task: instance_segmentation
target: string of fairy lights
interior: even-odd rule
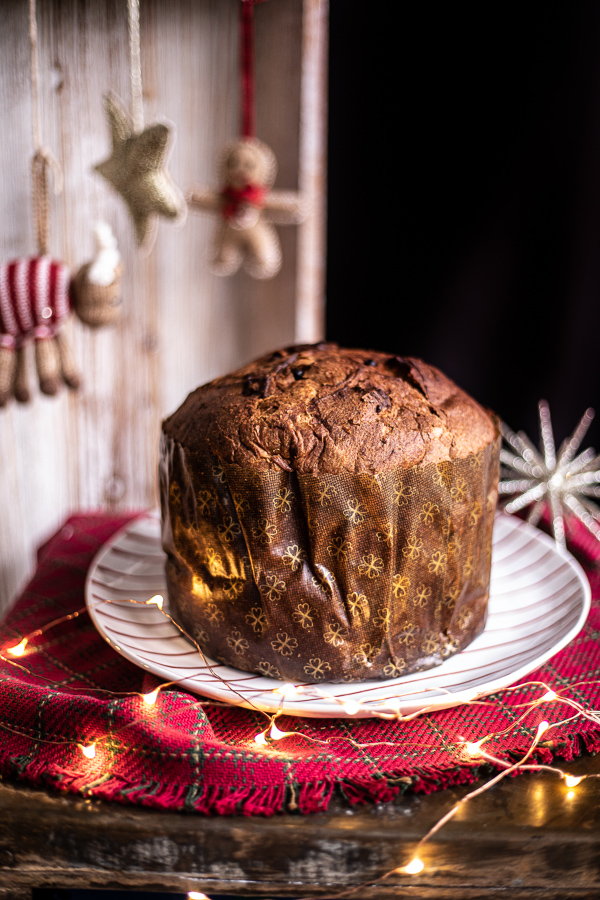
[[[329,895],[332,900],[338,900],[355,895],[362,888],[382,882],[394,875],[417,876],[427,868],[420,855],[424,845],[473,799],[490,789],[507,776],[524,771],[548,771],[563,779],[568,790],[566,800],[572,800],[577,786],[586,779],[599,778],[600,774],[573,775],[559,767],[530,761],[532,756],[546,732],[583,718],[600,727],[600,712],[585,707],[582,703],[565,693],[569,688],[556,691],[542,681],[530,681],[504,689],[505,696],[528,689],[539,690],[539,695],[535,699],[510,704],[510,712],[518,714],[505,729],[470,740],[459,737],[454,745],[458,763],[472,765],[484,762],[499,770],[494,776],[465,795],[446,812],[419,841],[410,860],[363,884]],[[277,743],[293,736],[321,745],[330,745],[331,739],[319,739],[298,729],[283,732],[276,724],[283,711],[267,712],[245,698],[214,670],[198,643],[166,612],[162,595],[155,595],[147,600],[127,600],[133,604],[155,606],[196,648],[202,661],[202,671],[207,670],[225,686],[267,720],[266,727],[253,736],[252,743],[256,752],[278,753]],[[96,760],[103,743],[137,724],[147,722],[147,714],[159,701],[161,692],[189,678],[189,674],[182,679],[166,682],[145,693],[133,691],[117,692],[98,687],[80,689],[113,696],[139,696],[146,714],[91,742],[40,739],[0,722],[0,727],[34,742],[61,745],[75,745],[87,760]],[[568,717],[552,723],[545,719],[538,724],[528,749],[517,762],[509,762],[487,751],[485,744],[505,738],[521,726],[530,714],[546,704],[561,704],[573,711]],[[24,664],[28,656],[44,648],[33,643],[51,629],[75,619],[88,610],[86,606],[59,617],[26,635],[0,652],[0,660],[15,667],[29,676],[50,683],[56,690],[60,685],[30,670]],[[381,718],[405,722],[427,712],[427,708],[405,715],[401,714],[402,692],[396,698],[386,700],[386,710],[370,709],[372,714]],[[335,741],[343,741],[358,749],[389,745],[397,746],[397,741],[360,742],[348,736],[336,735]],[[172,718],[197,706],[227,706],[227,703],[214,700],[199,700],[165,714],[165,718]],[[303,685],[283,684],[272,691],[282,701],[303,692]],[[361,710],[361,703],[355,700],[340,700],[322,690],[323,695],[338,701],[346,715],[353,716]],[[460,705],[483,706],[493,703],[474,695],[462,700]],[[187,900],[211,900],[202,891],[189,891]],[[570,688],[598,683],[581,681]]]

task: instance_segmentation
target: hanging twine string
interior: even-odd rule
[[[32,131],[34,152],[32,163],[33,209],[38,254],[45,255],[49,253],[49,210],[48,187],[48,169],[52,170],[54,193],[59,194],[63,187],[63,179],[61,167],[49,148],[43,146],[42,141],[41,111],[39,86],[40,82],[39,67],[37,22],[36,11],[36,0],[29,0],[29,28],[32,96]]]
[[[255,137],[256,129],[255,74],[254,29],[254,6],[264,0],[241,0],[240,13],[240,129],[242,137]]]
[[[134,133],[139,134],[144,130],[144,120],[140,44],[139,4],[139,0],[128,0],[128,14],[130,61],[131,101],[133,127]]]
[[[29,5],[29,25],[30,47],[31,78],[32,96],[32,127],[34,148],[37,152],[41,147],[41,114],[39,92],[39,73],[38,40],[36,9],[36,4],[35,0],[30,0]]]

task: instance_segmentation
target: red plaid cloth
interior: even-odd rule
[[[162,691],[154,708],[146,707],[139,696],[125,693],[150,691],[159,683],[114,652],[97,633],[86,612],[31,639],[26,654],[17,661],[27,672],[0,658],[0,772],[4,777],[127,803],[216,814],[269,814],[296,809],[305,814],[325,809],[335,790],[352,803],[366,800],[387,801],[406,789],[429,792],[449,785],[473,781],[490,767],[475,761],[467,765],[461,760],[459,740],[474,740],[509,727],[523,711],[513,707],[542,696],[544,687],[525,686],[521,691],[497,693],[485,706],[464,706],[425,715],[408,722],[374,719],[277,719],[280,730],[297,730],[326,744],[294,736],[261,749],[252,741],[265,727],[266,720],[253,711],[213,704],[197,705],[199,698],[177,688]],[[0,652],[6,658],[6,649],[44,624],[82,608],[86,572],[98,548],[132,516],[76,515],[40,549],[35,577],[0,628]],[[579,526],[569,538],[589,577],[594,598],[589,619],[577,638],[526,681],[540,680],[592,709],[600,706],[600,546]],[[584,750],[600,750],[600,727],[582,717],[549,731],[535,758],[548,763],[554,755],[569,760]],[[560,722],[574,712],[561,703],[544,703],[533,711],[507,736],[488,742],[489,752],[507,760],[518,759],[530,746],[539,721]],[[86,760],[77,745],[97,741],[97,757]],[[347,738],[368,746],[356,748]]]

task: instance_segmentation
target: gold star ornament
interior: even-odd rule
[[[156,231],[158,215],[174,220],[182,218],[187,209],[183,195],[174,183],[166,167],[168,156],[171,130],[166,124],[157,123],[136,133],[131,118],[114,95],[108,94],[103,98],[112,138],[112,155],[93,168],[106,179],[123,198],[132,217],[139,246],[151,243]]]

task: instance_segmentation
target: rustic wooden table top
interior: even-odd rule
[[[154,811],[45,792],[6,782],[0,783],[0,900],[31,900],[31,888],[129,888],[133,890],[227,893],[242,897],[324,898],[364,882],[368,883],[349,896],[362,900],[411,897],[432,900],[488,900],[493,897],[595,900],[600,896],[600,778],[583,781],[568,800],[564,780],[544,772],[507,779],[466,805],[419,853],[427,867],[419,876],[393,876],[379,884],[372,883],[383,873],[410,860],[417,841],[470,787],[447,789],[434,794],[403,797],[396,804],[347,809],[340,804],[330,813],[311,816],[289,815],[271,817],[208,817]],[[600,772],[600,757],[586,757],[567,766],[575,774]]]

